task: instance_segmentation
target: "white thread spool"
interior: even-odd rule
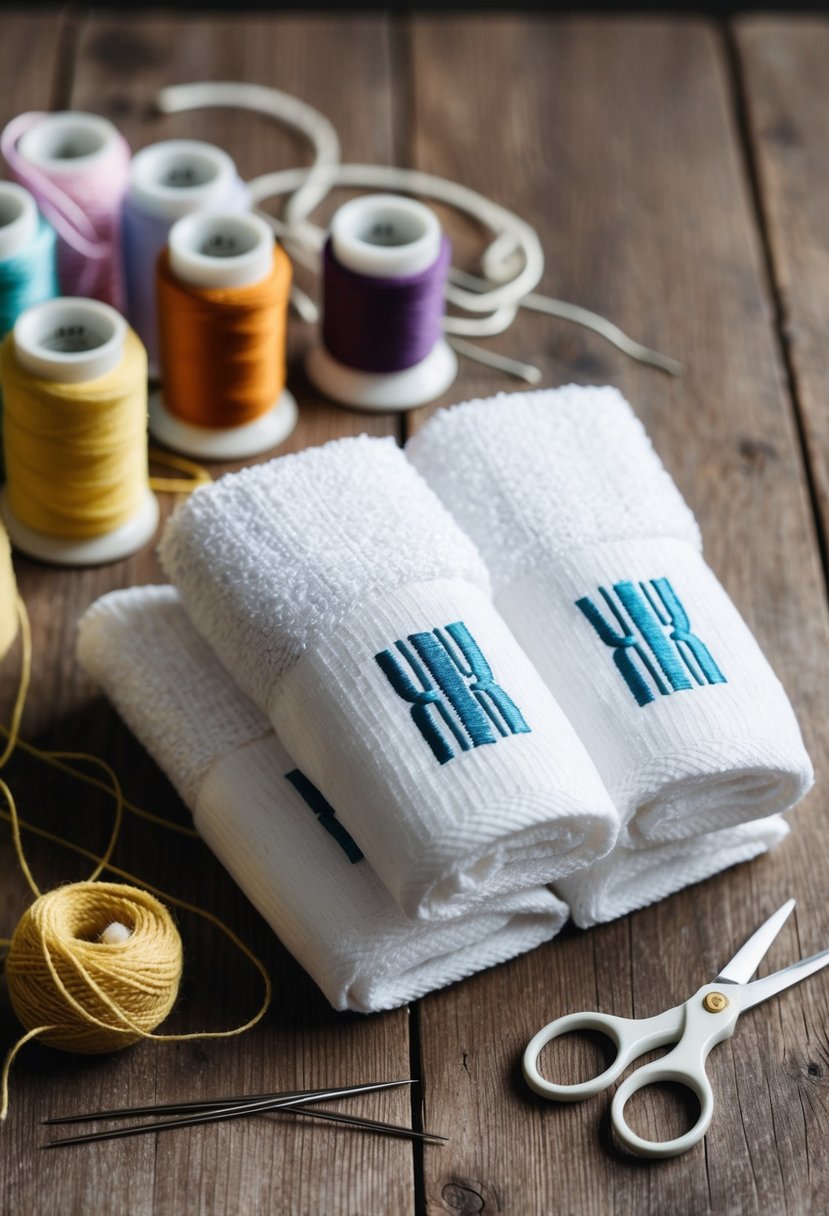
[[[25,188],[10,182],[0,182],[0,261],[4,261],[22,252],[32,244],[37,235],[39,221],[37,208],[34,198]]]
[[[252,214],[218,214],[198,212],[181,218],[169,231],[170,268],[174,278],[198,288],[230,289],[246,287],[262,281],[271,271],[274,255],[274,236],[264,220]],[[209,459],[241,459],[266,452],[282,443],[294,429],[298,415],[296,400],[286,387],[268,411],[252,421],[235,427],[215,428],[198,426],[174,416],[165,406],[162,392],[150,394],[150,430],[153,436],[172,449],[191,456]]]
[[[155,380],[159,374],[155,309],[155,262],[167,242],[170,227],[181,217],[196,211],[214,210],[247,212],[250,208],[250,193],[239,177],[233,159],[220,148],[200,140],[167,140],[145,147],[133,157],[130,168],[130,184],[125,202],[124,225],[124,248],[130,321],[138,330],[148,348],[148,374]]]
[[[435,213],[418,201],[392,195],[367,195],[352,200],[342,206],[332,219],[330,234],[333,255],[341,265],[359,274],[388,279],[417,275],[436,263],[441,252],[442,230]],[[457,358],[445,339],[441,336],[426,357],[413,366],[397,372],[377,373],[362,371],[346,365],[332,355],[321,342],[310,351],[306,363],[307,374],[318,389],[333,400],[371,412],[403,411],[422,405],[436,398],[452,384],[457,374]]]
[[[131,163],[128,196],[138,210],[172,223],[190,212],[224,206],[237,187],[244,193],[232,158],[220,148],[199,140],[168,140],[146,147],[135,155]]]
[[[80,383],[97,380],[117,367],[123,357],[127,326],[123,318],[110,306],[94,300],[68,297],[48,301],[29,309],[18,318],[13,330],[16,355],[22,366],[37,377],[61,383]],[[159,511],[157,501],[149,487],[133,518],[110,532],[100,536],[80,539],[55,537],[36,531],[17,519],[9,504],[7,487],[0,496],[0,511],[14,546],[35,558],[52,563],[75,566],[100,564],[119,560],[137,551],[151,539],[158,525]]]
[[[32,165],[51,174],[90,169],[98,162],[106,160],[119,137],[117,129],[110,121],[97,115],[76,110],[45,115],[20,137],[17,147],[18,154]]]

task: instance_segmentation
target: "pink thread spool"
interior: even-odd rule
[[[103,117],[83,112],[66,111],[52,114],[26,113],[9,123],[2,135],[2,151],[16,180],[32,192],[39,206],[58,233],[58,269],[62,292],[67,295],[93,297],[124,311],[125,299],[121,244],[122,205],[128,182],[130,154],[128,145],[113,124]]]

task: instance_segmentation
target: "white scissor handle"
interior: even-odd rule
[[[676,1047],[664,1057],[640,1068],[620,1085],[614,1096],[611,1108],[611,1120],[616,1135],[622,1144],[637,1155],[655,1158],[666,1158],[680,1155],[698,1143],[707,1132],[713,1114],[714,1104],[713,1092],[705,1070],[707,1056],[715,1045],[731,1036],[740,1012],[742,986],[712,984],[703,987],[679,1009],[685,1024]],[[664,1082],[676,1082],[692,1091],[700,1103],[700,1113],[694,1126],[681,1136],[665,1141],[651,1141],[640,1136],[631,1129],[624,1118],[624,1108],[632,1095],[644,1088]],[[725,998],[725,1004],[718,1008],[720,998]],[[712,1003],[709,999],[712,995],[718,999]]]
[[[613,1083],[632,1060],[653,1049],[678,1040],[682,1032],[684,1006],[679,1006],[649,1019],[631,1019],[594,1012],[579,1012],[560,1017],[543,1028],[530,1040],[523,1054],[523,1071],[526,1082],[539,1095],[555,1101],[566,1102],[580,1101],[595,1095]],[[552,1040],[568,1033],[583,1030],[591,1030],[599,1032],[611,1040],[616,1048],[616,1056],[610,1066],[597,1076],[585,1082],[574,1084],[560,1084],[546,1079],[539,1070],[538,1061],[543,1048]]]

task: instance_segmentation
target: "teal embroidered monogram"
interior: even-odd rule
[[[285,774],[285,779],[290,782],[317,817],[320,824],[340,846],[352,864],[361,861],[364,856],[356,843],[337,818],[334,810],[316,786],[297,768]]]
[[[497,742],[497,737],[531,732],[520,711],[506,692],[495,682],[490,665],[467,627],[460,621],[439,629],[411,634],[406,641],[396,640],[395,647],[410,669],[414,681],[389,648],[374,657],[397,694],[411,705],[411,718],[441,765],[452,759],[455,753],[446,731],[462,751]]]
[[[720,684],[728,682],[705,645],[692,630],[687,612],[667,577],[637,584],[624,580],[613,585],[618,606],[606,588],[600,586],[598,591],[619,628],[613,626],[589,597],[580,598],[575,604],[591,624],[602,641],[613,649],[614,662],[639,706],[645,706],[655,700],[654,692],[641,667],[662,696],[706,684]]]

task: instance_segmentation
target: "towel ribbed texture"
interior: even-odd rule
[[[704,880],[734,865],[751,860],[776,847],[789,834],[789,827],[780,814],[692,838],[647,847],[629,848],[617,846],[604,858],[587,869],[556,884],[556,890],[570,905],[573,920],[581,929],[609,921],[652,904],[690,885]]]
[[[633,846],[681,839],[770,815],[791,807],[809,789],[814,775],[789,701],[741,616],[702,557],[697,524],[628,404],[616,389],[569,387],[470,402],[436,414],[408,444],[407,455],[480,549],[492,579],[496,605],[564,709],[599,769],[625,825],[619,844]],[[680,683],[671,682],[621,597],[632,595]],[[713,662],[705,674],[681,636],[686,624]],[[674,592],[680,610],[659,597]]]
[[[610,850],[618,832],[618,816],[594,765],[556,701],[491,603],[488,574],[475,548],[393,442],[363,437],[336,442],[243,471],[198,491],[172,516],[161,545],[162,561],[196,627],[271,722],[293,761],[326,796],[405,915],[426,919],[462,915],[493,896],[551,881],[587,865]],[[415,636],[437,646],[455,684],[455,701],[444,674],[413,650]],[[449,636],[460,622],[483,658],[473,660]],[[481,719],[484,734],[475,736],[468,714]]]
[[[471,915],[432,923],[406,921],[364,859],[352,862],[340,842],[285,776],[296,769],[266,719],[236,685],[191,624],[172,587],[146,587],[108,594],[89,609],[79,627],[78,655],[190,806],[197,829],[291,952],[312,977],[335,1008],[368,1012],[395,1007],[522,952],[556,935],[567,915],[567,907],[542,887],[498,898]]]

